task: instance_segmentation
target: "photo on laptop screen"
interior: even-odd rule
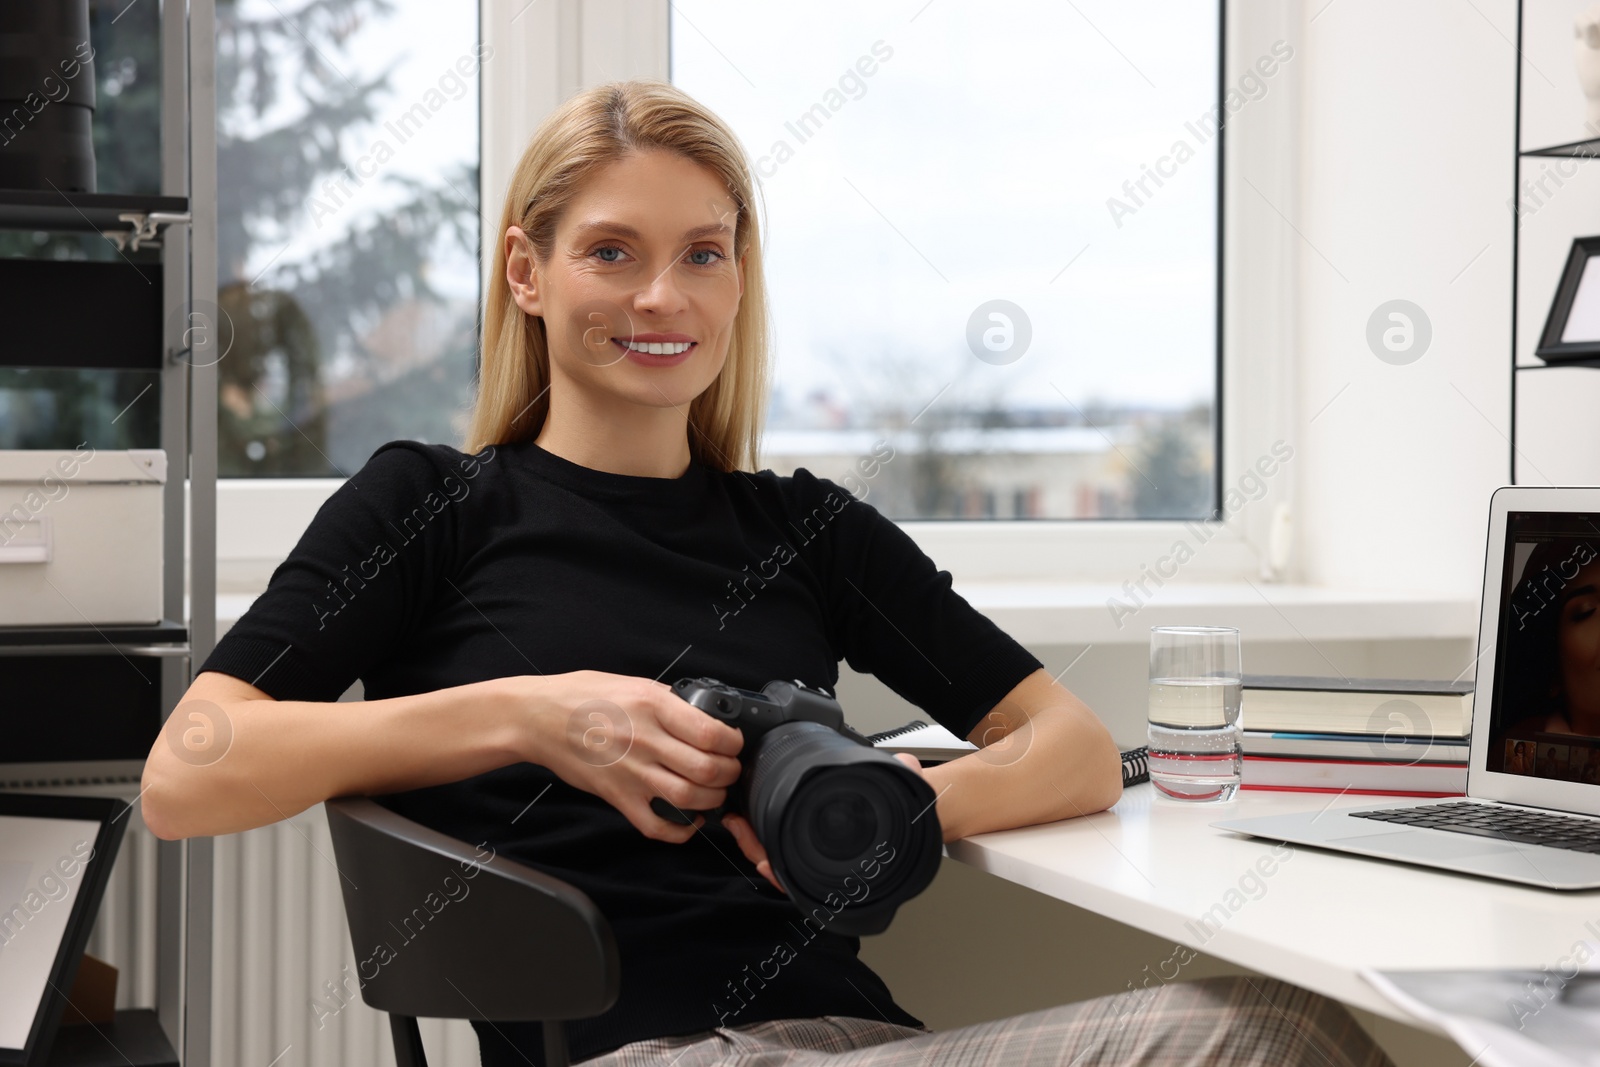
[[[1486,768],[1490,771],[1600,785],[1600,514],[1512,512],[1508,513],[1500,627]]]

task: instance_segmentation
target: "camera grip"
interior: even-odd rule
[[[719,816],[724,809],[722,806],[704,811],[679,809],[663,797],[658,796],[651,799],[650,806],[653,811],[664,819],[680,825],[692,825],[696,815],[704,815],[709,822],[714,816]]]

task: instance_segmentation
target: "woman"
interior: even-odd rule
[[[853,1051],[829,1063],[914,1063],[967,1054],[984,1063],[1175,1063],[1220,1054],[1230,1062],[1386,1063],[1344,1010],[1279,982],[1227,980],[1164,985],[1130,1015],[1116,997],[932,1035],[857,957],[858,939],[824,931],[802,945],[759,987],[735,983],[794,931],[794,912],[748,824],[736,817],[679,826],[651,810],[658,795],[685,811],[715,808],[738,777],[742,736],[672,695],[668,682],[703,675],[754,690],[777,678],[833,690],[842,656],[985,750],[926,771],[945,839],[1101,811],[1120,797],[1120,760],[1105,727],[1038,660],[969,605],[903,531],[830,480],[754,470],[767,378],[766,298],[750,168],[724,123],[668,84],[628,82],[578,93],[537,130],[510,181],[485,313],[479,395],[463,450],[399,440],[385,445],[325,503],[264,594],[218,644],[186,696],[226,726],[227,752],[187,757],[177,740],[156,745],[144,774],[146,822],[163,838],[234,832],[287,817],[336,794],[370,794],[408,817],[541,868],[584,889],[613,924],[623,965],[620,999],[605,1015],[568,1026],[574,1061],[709,1064],[757,1045]],[[485,1065],[542,1062],[537,1024],[476,1024]],[[358,677],[366,699],[329,706]]]
[[[1498,707],[1519,709],[1522,717],[1508,724],[1507,737],[1532,740],[1548,733],[1600,738],[1600,553],[1587,538],[1557,538],[1539,543],[1531,552],[1508,606],[1504,625],[1509,634],[1509,653]],[[1542,745],[1536,755],[1539,776],[1560,777],[1556,758]]]

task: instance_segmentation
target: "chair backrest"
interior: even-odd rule
[[[601,1014],[615,1002],[620,988],[620,964],[610,925],[588,896],[568,883],[503,856],[493,855],[406,818],[364,797],[344,797],[325,802],[364,1001],[375,1009],[404,1016],[519,1021],[582,1019]]]

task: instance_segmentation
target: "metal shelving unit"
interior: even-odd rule
[[[2,190],[4,200],[0,204],[0,228],[69,231],[111,231],[125,229],[139,219],[138,229],[187,220],[187,197],[15,190]]]
[[[1524,53],[1525,3],[1519,0],[1517,8],[1516,72],[1514,102],[1514,144],[1512,198],[1512,287],[1509,467],[1511,484],[1528,484],[1541,484],[1542,474],[1529,455],[1528,434],[1538,430],[1539,418],[1519,416],[1519,392],[1525,393],[1524,399],[1550,395],[1551,390],[1559,389],[1561,378],[1550,376],[1569,369],[1600,370],[1600,359],[1564,359],[1557,362],[1531,361],[1537,358],[1520,346],[1519,322],[1523,315],[1522,299],[1527,282],[1523,275],[1522,256],[1527,239],[1523,233],[1523,211],[1533,214],[1541,201],[1537,198],[1531,206],[1523,202],[1525,179],[1537,179],[1541,171],[1540,161],[1556,159],[1580,161],[1575,166],[1600,168],[1600,138],[1593,137],[1560,143],[1523,148],[1524,78],[1528,76],[1530,62]],[[1537,373],[1537,378],[1524,378]],[[1569,480],[1559,484],[1575,484]]]
[[[101,232],[121,250],[160,247],[161,263],[0,260],[0,267],[17,286],[0,285],[0,314],[7,325],[0,366],[159,370],[160,446],[168,453],[170,474],[163,492],[163,622],[147,626],[0,627],[0,657],[104,656],[111,651],[159,662],[162,722],[171,712],[215,641],[216,374],[214,329],[192,329],[214,310],[217,253],[216,174],[215,25],[213,0],[163,0],[161,7],[161,195],[0,190],[0,229]],[[121,1011],[113,1028],[65,1028],[49,1056],[52,1067],[88,1067],[92,1065],[210,1067],[213,841],[200,838],[158,845],[156,1008]],[[130,318],[106,316],[103,296]],[[48,345],[38,323],[51,318]],[[74,328],[90,341],[74,344]]]

